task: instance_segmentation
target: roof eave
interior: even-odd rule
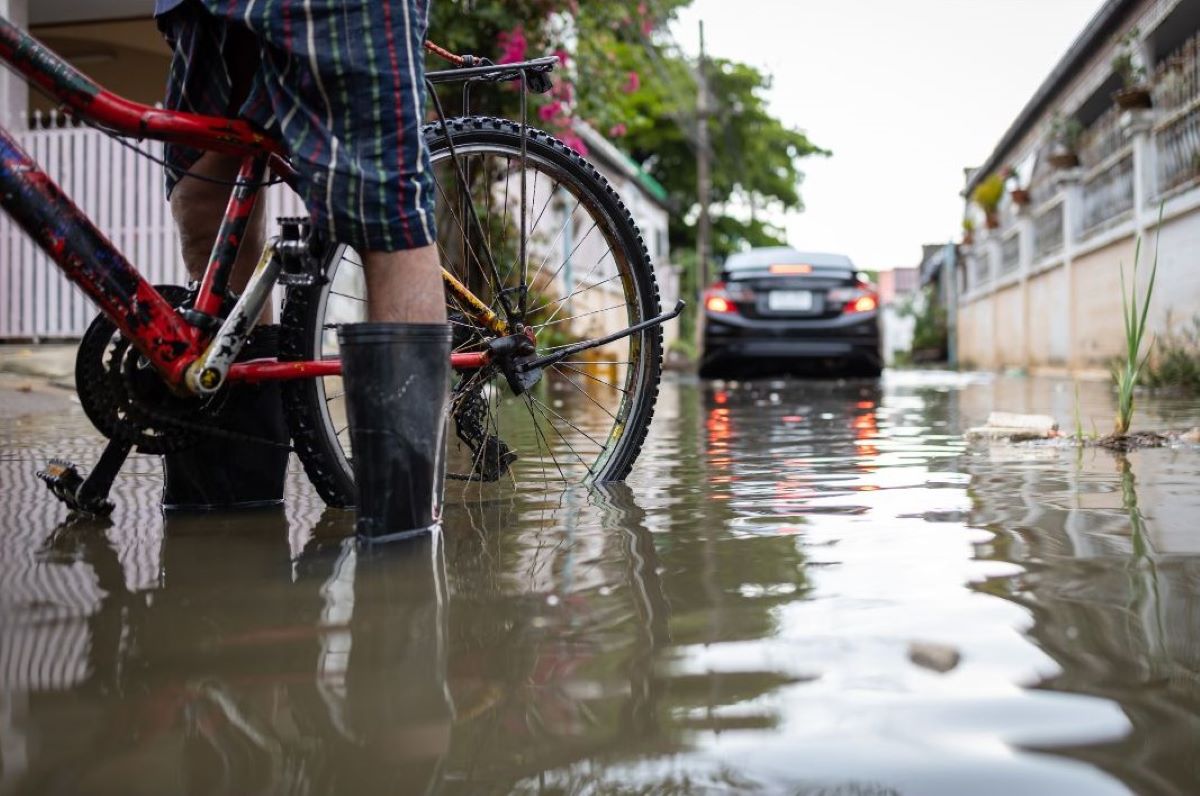
[[[1089,57],[1095,44],[1106,39],[1128,11],[1137,5],[1140,0],[1108,0],[1096,13],[1055,66],[1006,131],[986,161],[970,177],[962,194],[967,197],[979,182],[998,168],[1002,159],[1019,141],[1027,133],[1075,72]]]

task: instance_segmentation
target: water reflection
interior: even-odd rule
[[[1200,537],[1194,532],[1200,457],[1191,449],[1145,451],[1118,458],[1102,451],[964,445],[958,431],[996,408],[1074,407],[1069,386],[918,374],[879,383],[666,383],[642,461],[626,487],[503,493],[452,489],[444,534],[427,545],[366,553],[346,544],[351,516],[321,509],[297,470],[290,479],[287,511],[224,518],[162,519],[154,507],[160,483],[154,462],[135,456],[122,479],[112,526],[67,524],[31,473],[50,451],[89,461],[96,447],[79,417],[21,421],[4,429],[0,485],[0,793],[654,792],[925,793],[1190,793],[1200,778],[1194,751],[1200,738]],[[948,645],[962,658],[944,674],[915,666],[907,654],[914,641]],[[1180,407],[1148,401],[1147,417],[1195,418]],[[1108,394],[1084,391],[1084,410],[1109,415]]]
[[[96,597],[89,609],[61,623],[39,614],[25,617],[23,632],[4,633],[7,650],[69,663],[66,677],[37,666],[29,667],[43,676],[5,687],[16,703],[5,732],[6,747],[24,754],[5,754],[5,785],[15,792],[214,793],[377,792],[416,791],[436,777],[450,741],[451,708],[445,682],[445,573],[440,538],[380,554],[363,554],[350,545],[312,545],[298,560],[291,557],[286,517],[282,511],[256,513],[252,518],[168,517],[161,542],[161,572],[155,589],[132,592],[104,527],[78,523],[57,528],[39,554],[38,570],[45,589]],[[351,528],[342,517],[342,535]]]

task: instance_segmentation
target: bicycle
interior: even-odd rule
[[[678,316],[684,304],[662,313],[651,261],[631,215],[597,168],[552,136],[528,125],[528,94],[549,91],[555,56],[500,65],[426,44],[426,49],[450,61],[452,67],[425,75],[437,119],[423,128],[434,169],[444,282],[454,339],[451,361],[454,377],[449,419],[456,433],[446,475],[461,481],[522,486],[536,478],[570,484],[621,480],[628,474],[644,442],[654,410],[661,368],[662,324]],[[129,101],[104,89],[0,16],[0,59],[63,104],[75,117],[115,137],[156,140],[237,155],[242,161],[204,278],[186,287],[150,285],[2,127],[0,131],[0,204],[101,310],[79,344],[75,383],[85,414],[110,442],[85,480],[71,464],[57,460],[41,475],[56,496],[73,509],[103,514],[113,509],[107,493],[130,450],[161,454],[191,444],[200,434],[243,437],[214,425],[225,384],[281,380],[292,445],[320,496],[334,507],[353,504],[354,488],[336,348],[337,326],[363,318],[363,282],[358,254],[311,228],[306,219],[282,219],[241,296],[227,288],[239,241],[260,190],[276,179],[296,188],[296,176],[281,143],[244,121],[169,111]],[[235,361],[276,284],[285,286],[278,359]],[[520,121],[469,115],[472,85],[519,83]],[[447,119],[436,86],[462,83],[464,114]],[[566,220],[539,234],[539,226],[550,211]]]

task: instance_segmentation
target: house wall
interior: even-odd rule
[[[996,161],[1017,164],[1021,185],[1032,190],[1032,205],[1017,208],[1007,196],[1001,207],[999,229],[985,229],[980,217],[974,243],[959,250],[970,278],[958,302],[957,337],[961,360],[982,367],[1104,369],[1124,346],[1121,297],[1121,265],[1131,279],[1136,240],[1143,240],[1139,287],[1143,290],[1158,244],[1159,266],[1147,331],[1157,338],[1180,330],[1200,313],[1200,273],[1194,258],[1200,247],[1200,170],[1188,171],[1191,155],[1200,150],[1200,90],[1188,76],[1200,67],[1196,54],[1200,33],[1177,20],[1196,20],[1184,0],[1144,0],[1121,23],[1121,30],[1140,29],[1153,77],[1154,108],[1143,111],[1120,111],[1109,97],[1114,40],[1098,44],[1082,68],[1066,79],[1038,122]],[[1082,168],[1056,172],[1045,160],[1046,129],[1054,113],[1073,114],[1087,106],[1095,118],[1080,145]],[[1191,36],[1193,43],[1152,52],[1151,39],[1181,41]],[[967,214],[979,213],[968,203]]]
[[[1027,348],[1029,365],[1033,367],[1045,366],[1060,367],[1066,364],[1069,321],[1066,311],[1066,283],[1064,270],[1060,267],[1032,276],[1028,283],[1028,321],[1026,329],[1028,340]]]
[[[153,20],[148,17],[144,19],[79,24],[32,26],[31,33],[48,47],[80,69],[105,88],[134,101],[150,104],[162,102],[170,59],[170,52]],[[29,101],[29,111],[46,113],[57,104],[39,92],[32,92]]]
[[[1124,340],[1122,320],[1120,272],[1123,265],[1128,278],[1131,273],[1133,258],[1133,239],[1129,237],[1076,259],[1073,263],[1073,279],[1076,286],[1073,305],[1076,340],[1073,352],[1073,364],[1079,367],[1104,367],[1114,358],[1122,353]]]

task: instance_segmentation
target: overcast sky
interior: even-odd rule
[[[917,265],[921,243],[948,240],[960,232],[962,168],[980,164],[1103,0],[696,0],[674,26],[675,36],[688,53],[697,52],[697,20],[704,19],[707,50],[711,55],[739,60],[763,68],[775,77],[770,101],[774,112],[788,124],[804,129],[815,143],[833,151],[833,158],[804,160],[806,211],[787,217],[788,242],[798,247],[849,254],[862,269]]]

